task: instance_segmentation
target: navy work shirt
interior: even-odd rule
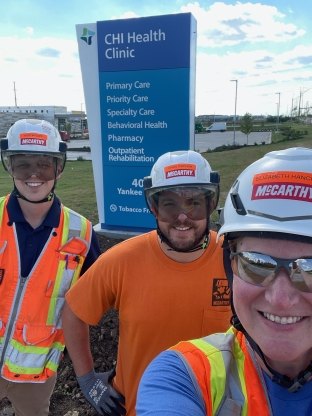
[[[21,270],[22,277],[27,277],[31,271],[42,250],[50,235],[52,229],[58,227],[60,219],[61,209],[61,202],[55,195],[51,207],[41,225],[35,229],[26,221],[16,196],[13,192],[9,198],[7,206],[8,214],[10,223],[15,223],[16,227],[18,241],[20,254]],[[92,230],[92,238],[89,250],[84,263],[82,267],[81,274],[85,272],[97,258],[100,254],[100,247],[94,230]]]

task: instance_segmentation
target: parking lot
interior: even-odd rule
[[[223,133],[218,132],[195,134],[195,146],[194,150],[201,152],[204,152],[210,149],[211,150],[223,145],[232,145],[234,140],[234,136],[233,131],[221,132]],[[91,156],[90,152],[71,151],[71,148],[87,147],[91,146],[89,140],[71,140],[68,144],[68,160],[75,160],[80,157],[86,160],[91,160]],[[248,141],[248,145],[261,144],[264,142],[267,143],[271,143],[271,132],[252,132],[249,136]],[[241,145],[247,144],[247,139],[246,135],[239,131],[236,131],[235,136],[235,143]]]
[[[234,131],[227,131],[225,132],[219,132],[205,133],[195,134],[195,150],[200,152],[204,152],[210,149],[211,150],[223,145],[234,145]],[[235,144],[242,145],[247,144],[247,145],[262,144],[263,142],[267,144],[271,143],[271,137],[272,133],[267,131],[265,132],[254,132],[250,133],[248,139],[248,144],[247,142],[247,136],[243,133],[239,131],[235,131]]]

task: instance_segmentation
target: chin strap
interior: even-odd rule
[[[281,386],[285,388],[291,393],[295,393],[307,383],[311,379],[312,375],[312,360],[305,370],[301,371],[298,376],[292,379],[286,375],[284,375],[276,371],[268,364],[262,351],[256,342],[251,338],[242,325],[239,320],[235,312],[231,320],[231,324],[239,331],[243,332],[252,348],[260,357],[266,367],[272,375],[271,377],[272,381]]]
[[[294,392],[298,391],[301,388],[308,382],[309,382],[312,376],[312,361],[307,368],[303,371],[299,373],[299,374],[295,379],[291,380],[291,386],[287,387],[289,392],[293,393]]]
[[[16,197],[24,200],[30,203],[38,204],[41,203],[47,202],[52,200],[54,196],[54,194],[55,184],[49,193],[46,197],[38,201],[36,201],[30,200],[20,193],[14,183],[14,188],[12,192]]]
[[[161,231],[158,225],[158,221],[156,221],[157,223],[157,233],[161,241],[161,243],[165,243],[169,246],[168,251],[174,251],[184,253],[188,253],[206,249],[208,246],[210,238],[209,227],[209,221],[207,221],[207,227],[202,237],[204,238],[203,242],[202,242],[195,246],[189,249],[179,249],[173,246],[169,240]]]
[[[210,235],[205,234],[203,242],[195,246],[191,249],[187,250],[178,249],[170,247],[168,250],[169,251],[185,252],[186,253],[193,252],[206,249],[209,243],[210,237]]]

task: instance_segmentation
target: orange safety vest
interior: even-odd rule
[[[0,364],[1,376],[8,380],[16,382],[43,382],[56,373],[64,348],[64,339],[61,320],[61,312],[64,302],[65,294],[78,278],[84,261],[90,247],[92,231],[92,226],[89,221],[77,213],[62,205],[59,226],[51,231],[49,238],[28,277],[20,277],[20,256],[15,225],[10,224],[6,207],[8,196],[0,198]]]
[[[198,384],[206,410],[206,416],[253,416],[257,415],[266,416],[273,415],[262,374],[256,363],[253,353],[248,344],[244,335],[231,327],[226,333],[213,334],[204,338],[180,343],[169,349],[179,352],[179,356],[184,360]]]

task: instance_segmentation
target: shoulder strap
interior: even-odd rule
[[[0,198],[0,227],[1,225],[1,224],[3,216],[4,210],[8,197],[9,196],[3,196],[1,197]]]
[[[211,347],[213,347],[222,355],[222,371],[224,375],[224,390],[222,399],[214,414],[216,416],[240,416],[243,406],[245,400],[244,395],[241,389],[241,384],[238,372],[237,365],[233,359],[233,343],[235,343],[235,333],[231,327],[227,333],[213,334],[204,338],[200,341],[195,341],[203,352],[209,356],[211,352]],[[215,371],[219,371],[218,366],[211,365],[212,374]],[[211,379],[218,380],[218,374],[212,375],[211,374]],[[218,388],[218,384],[211,384],[211,388]],[[215,396],[213,392],[211,396]]]
[[[62,243],[64,244],[71,239],[75,237],[78,237],[85,240],[90,244],[91,240],[92,232],[92,226],[89,220],[88,220],[83,216],[74,211],[67,207],[62,205],[64,216],[64,227],[67,231],[67,235],[63,235],[63,239]]]

